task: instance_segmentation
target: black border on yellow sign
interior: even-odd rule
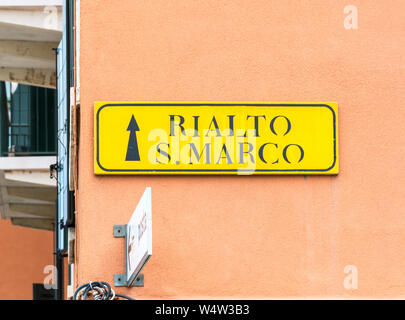
[[[146,172],[168,172],[166,173],[175,172],[215,172],[219,173],[224,172],[237,172],[244,171],[249,172],[253,169],[107,169],[102,166],[99,160],[99,117],[100,111],[106,107],[145,106],[198,106],[250,106],[259,107],[263,106],[268,107],[326,107],[332,112],[333,118],[333,129],[334,151],[334,159],[332,165],[326,169],[255,169],[254,172],[325,172],[330,170],[335,166],[336,162],[336,115],[334,110],[328,104],[274,104],[252,103],[115,103],[109,103],[100,107],[97,112],[96,119],[96,160],[99,167],[106,172],[119,172],[123,173],[128,172],[140,172],[138,173]]]

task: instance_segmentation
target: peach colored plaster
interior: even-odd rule
[[[33,300],[33,292],[32,283],[43,283],[45,278],[49,273],[44,274],[44,268],[48,265],[53,265],[53,237],[52,232],[25,228],[11,225],[10,220],[4,220],[0,219],[0,251],[2,258],[0,265],[0,300],[13,299]]]
[[[153,256],[145,268],[145,287],[117,291],[140,298],[175,298],[222,297],[245,298],[324,297],[405,297],[405,169],[405,128],[405,1],[332,0],[284,1],[256,0],[252,1],[126,0],[116,1],[82,0],[80,30],[81,115],[77,228],[76,285],[95,279],[113,282],[113,274],[124,271],[123,241],[112,236],[113,225],[126,223],[146,186],[152,186],[153,210]],[[93,171],[93,102],[102,100],[118,101],[337,101],[339,105],[340,174],[336,176],[155,176],[94,176]],[[343,7],[353,3],[359,8],[359,30],[345,30]],[[359,290],[346,290],[343,285],[345,265],[356,265],[359,272]]]

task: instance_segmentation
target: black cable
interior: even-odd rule
[[[91,282],[80,285],[76,290],[73,296],[73,300],[86,300],[89,298],[95,300],[113,300],[117,297],[129,300],[136,300],[128,296],[120,294],[116,294],[109,284],[103,281],[94,281],[96,282]]]
[[[128,300],[135,300],[135,299],[125,295],[121,294],[115,294],[116,297],[120,297]]]

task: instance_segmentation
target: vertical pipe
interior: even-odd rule
[[[55,210],[54,235],[54,258],[56,270],[57,271],[56,278],[56,286],[57,284],[55,300],[64,300],[64,270],[63,255],[59,249],[60,229],[58,197],[57,195],[56,202]],[[55,50],[56,56],[56,79],[57,87],[59,82],[58,79],[59,75],[58,70],[58,55],[61,54],[57,49]],[[58,127],[58,114],[61,108],[57,108],[57,112],[55,112],[55,122],[56,124],[55,129],[57,138],[59,128]],[[58,140],[56,137],[55,142],[55,146],[57,157],[57,165],[59,162],[58,144]],[[56,186],[57,188],[57,194],[59,194],[58,172],[56,172],[57,182]],[[56,92],[58,103],[58,89]]]
[[[56,294],[55,299],[60,301],[60,296],[59,292],[62,285],[59,280],[59,272],[60,272],[58,248],[59,236],[58,210],[58,195],[56,198],[55,210],[54,233],[54,262],[56,269],[57,273],[56,280]],[[57,87],[59,82],[58,79],[58,55],[59,53],[57,47],[55,50],[56,78]],[[58,138],[55,141],[57,163],[59,158],[58,151]],[[55,122],[58,123],[57,112],[55,114]],[[59,186],[56,182],[57,194],[59,193]],[[58,133],[58,128],[57,124],[55,128],[56,130],[56,136]]]

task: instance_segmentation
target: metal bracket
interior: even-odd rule
[[[61,229],[65,228],[64,220],[62,217],[59,221],[59,228]]]
[[[144,275],[140,274],[134,279],[132,283],[128,283],[127,280],[127,274],[125,273],[123,274],[114,274],[114,286],[117,287],[143,287],[144,285]],[[126,251],[126,235],[127,225],[114,225],[113,234],[115,238],[125,238],[124,246]],[[127,269],[127,262],[126,260],[125,269]]]
[[[56,164],[51,164],[50,167],[50,179],[56,178],[57,180],[57,173],[61,171],[62,169],[62,165],[58,162],[54,163]],[[56,174],[56,175],[54,174],[55,172]]]
[[[114,274],[114,286],[117,287],[124,287],[122,286],[129,287],[143,287],[144,285],[144,276],[143,274],[139,274],[137,278],[135,279],[131,285],[128,285],[127,280],[127,275],[125,274]]]
[[[114,225],[114,232],[113,230],[114,237],[118,238],[122,237],[126,237],[126,226],[128,225]]]

